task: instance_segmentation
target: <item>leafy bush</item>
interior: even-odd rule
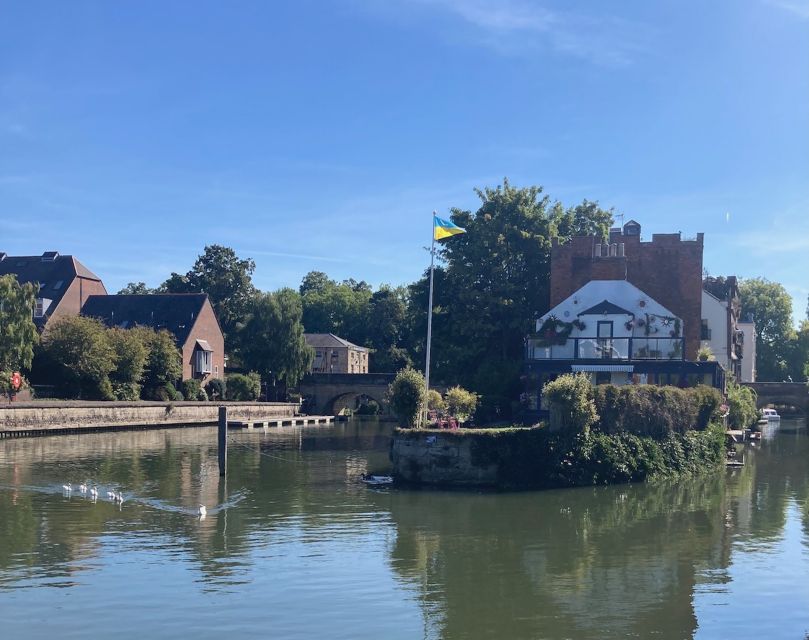
[[[411,368],[406,368],[399,371],[388,389],[388,394],[391,407],[398,418],[407,426],[415,426],[426,402],[425,383],[423,375],[418,371]]]
[[[361,400],[361,403],[354,413],[357,415],[380,415],[382,412],[381,408],[378,402],[371,398],[366,397]]]
[[[165,402],[183,400],[183,395],[176,389],[172,383],[165,383],[167,384],[154,387],[146,391],[147,399]]]
[[[463,423],[474,413],[478,403],[478,396],[473,392],[468,391],[459,386],[455,386],[447,391],[445,398],[449,413],[457,418]]]
[[[212,401],[223,400],[226,396],[226,381],[218,378],[213,378],[206,383],[205,388],[208,398]]]
[[[710,347],[706,346],[700,348],[697,353],[697,361],[715,361],[716,359]]]
[[[754,391],[748,387],[744,387],[730,380],[727,384],[727,393],[729,412],[728,421],[730,426],[740,430],[748,427],[755,423],[758,418],[758,411],[756,407],[756,395]]]
[[[227,376],[227,399],[237,401],[253,401],[257,400],[261,392],[261,379],[258,373],[252,372],[245,374],[234,373]]]
[[[597,430],[606,433],[626,432],[662,438],[672,432],[682,434],[693,429],[705,429],[709,423],[716,420],[723,397],[718,391],[706,386],[683,389],[668,386],[660,387],[652,385],[599,385],[593,390],[597,415]]]
[[[141,386],[136,383],[119,383],[113,382],[112,387],[113,395],[116,400],[123,401],[138,401],[141,397]]]
[[[442,414],[447,408],[447,404],[444,399],[439,392],[431,388],[428,392],[427,401],[428,409],[437,411]]]
[[[593,387],[585,373],[563,375],[545,385],[543,391],[550,404],[551,410],[551,429],[556,430],[562,429],[572,430],[586,434],[597,422],[599,418],[593,398]]]
[[[194,379],[187,379],[182,381],[181,386],[181,390],[183,395],[186,400],[197,400],[199,397],[199,392],[202,391],[200,380]]]

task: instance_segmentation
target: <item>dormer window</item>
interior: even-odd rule
[[[52,301],[50,299],[42,298],[37,298],[34,310],[33,317],[36,318],[41,318],[45,317],[45,315]]]

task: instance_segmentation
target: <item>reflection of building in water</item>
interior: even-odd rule
[[[404,582],[419,589],[428,606],[425,615],[434,621],[440,610],[443,637],[548,637],[599,638],[616,636],[647,637],[658,632],[664,637],[691,637],[698,626],[691,600],[703,566],[721,566],[728,561],[730,538],[723,524],[723,478],[716,476],[671,486],[642,486],[532,493],[529,505],[524,494],[479,496],[473,501],[437,494],[409,505],[407,498],[392,502],[392,516],[399,530],[391,561],[394,569]],[[475,620],[475,633],[469,626],[469,619]]]

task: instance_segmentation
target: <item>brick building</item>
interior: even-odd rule
[[[61,255],[55,251],[48,251],[39,256],[10,256],[0,251],[0,275],[14,274],[19,282],[38,284],[39,288],[34,313],[34,321],[41,332],[51,320],[61,317],[79,315],[82,307],[90,296],[108,294],[101,280],[72,255]]]
[[[82,308],[82,315],[98,318],[110,327],[131,328],[135,326],[151,327],[156,330],[166,329],[174,335],[176,343],[182,354],[183,379],[196,378],[204,381],[210,378],[223,378],[225,373],[224,337],[207,294],[154,294],[150,295],[117,295],[91,296]]]
[[[354,344],[333,334],[308,333],[304,335],[307,344],[315,351],[311,373],[368,373],[368,363],[369,349]]]
[[[702,298],[703,250],[703,234],[699,232],[694,240],[683,240],[680,233],[666,234],[654,234],[649,242],[641,241],[641,226],[633,220],[626,223],[623,228],[615,228],[610,231],[609,242],[605,244],[595,237],[576,237],[566,244],[561,244],[555,239],[551,251],[551,307],[555,306],[589,281],[596,280],[624,280],[632,284],[683,320],[686,359],[695,361],[700,345]]]
[[[526,401],[528,410],[541,412],[545,409],[541,390],[545,383],[563,373],[584,371],[594,384],[651,384],[685,386],[705,384],[724,389],[724,370],[718,361],[697,362],[702,326],[702,267],[703,233],[692,240],[683,240],[679,234],[655,234],[649,242],[641,241],[639,224],[631,220],[621,228],[611,230],[607,244],[597,237],[576,237],[564,245],[554,240],[551,251],[551,310],[536,321],[536,333],[526,339]]]

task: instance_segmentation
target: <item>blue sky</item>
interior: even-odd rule
[[[505,175],[516,185],[542,184],[550,196],[570,205],[588,197],[641,222],[645,232],[706,232],[705,267],[714,275],[763,276],[783,283],[795,298],[796,316],[803,317],[809,286],[809,0],[740,0],[690,1],[368,0],[272,2],[0,2],[0,251],[33,255],[51,249],[76,255],[115,291],[130,280],[158,284],[172,271],[186,272],[205,244],[223,243],[256,260],[255,284],[266,289],[298,285],[304,273],[316,268],[336,277],[399,284],[415,280],[426,266],[432,209],[476,208],[475,186],[497,185]]]

